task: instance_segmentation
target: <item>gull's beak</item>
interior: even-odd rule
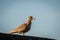
[[[36,20],[36,18],[33,18],[33,20]]]

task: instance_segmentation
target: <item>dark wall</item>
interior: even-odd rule
[[[32,36],[28,36],[16,35],[12,35],[8,34],[0,33],[0,39],[3,40],[55,40],[53,39],[48,38],[36,37]]]

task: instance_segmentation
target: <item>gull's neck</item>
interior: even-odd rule
[[[25,23],[30,24],[32,20],[28,19],[27,20]]]

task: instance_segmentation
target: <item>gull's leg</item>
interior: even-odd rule
[[[22,32],[23,37],[24,35],[24,33]]]
[[[23,32],[19,32],[19,34],[24,35],[24,33]]]

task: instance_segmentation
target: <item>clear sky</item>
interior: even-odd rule
[[[35,36],[41,37],[54,38],[58,40],[60,40],[60,31],[59,33],[60,29],[60,24],[59,26],[60,22],[60,17],[59,19],[60,15],[60,0],[0,0],[0,32],[7,33],[10,31],[12,31],[10,30],[16,27],[16,26],[21,24],[25,22],[28,15],[29,17],[30,15],[34,17],[35,18],[37,19],[34,21],[32,21],[32,26],[30,31],[26,33],[26,35]]]

